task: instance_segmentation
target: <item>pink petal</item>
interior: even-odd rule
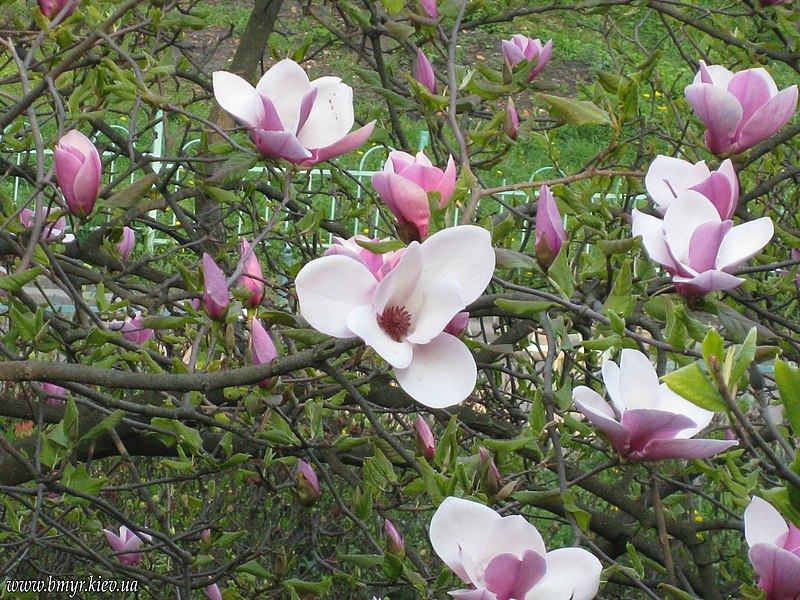
[[[497,600],[497,596],[490,591],[484,588],[480,588],[478,589],[467,589],[448,592],[449,595],[457,600]]]
[[[687,190],[678,196],[665,214],[663,221],[665,240],[670,252],[676,261],[686,265],[690,264],[689,255],[689,248],[693,233],[702,224],[708,222],[721,223],[718,211],[708,198],[693,190]]]
[[[748,545],[752,547],[758,544],[767,544],[776,545],[789,533],[789,528],[786,522],[779,512],[768,502],[757,496],[754,495],[743,516],[745,537]]]
[[[720,215],[720,218],[724,220],[732,218],[738,202],[738,192],[739,194],[738,180],[733,172],[733,179],[720,171],[711,173],[707,179],[700,183],[690,188],[700,193],[708,198],[717,209]],[[723,164],[731,164],[729,158]]]
[[[225,275],[209,254],[203,253],[204,294],[203,298],[206,310],[213,319],[220,319],[224,314],[229,304],[230,300]]]
[[[547,553],[545,557],[547,564],[547,572],[528,593],[524,600],[592,600],[596,596],[600,583],[600,577],[602,570],[602,565],[598,559],[586,550],[578,548],[562,548]]]
[[[721,271],[715,270],[708,270],[696,276],[684,277],[676,275],[672,277],[678,291],[685,297],[691,298],[715,291],[720,291],[734,288],[742,284],[745,280]]]
[[[251,134],[258,151],[263,155],[267,157],[278,158],[282,158],[295,164],[302,164],[314,155],[301,145],[293,133],[289,131],[269,131],[261,129],[251,129]]]
[[[695,425],[694,421],[684,415],[671,412],[651,409],[635,409],[624,412],[620,423],[630,431],[630,450],[626,454],[641,452],[653,439],[673,439],[682,431]]]
[[[638,350],[630,349],[622,349],[619,368],[619,394],[621,403],[628,409],[645,409],[652,408],[659,394],[659,383],[657,374],[648,356]]]
[[[632,210],[632,234],[635,236],[642,236],[642,243],[650,259],[660,264],[668,269],[677,270],[676,262],[673,258],[666,243],[663,227],[663,221],[654,216],[643,213],[636,209]]]
[[[419,284],[422,271],[424,267],[422,247],[416,242],[412,242],[408,247],[399,262],[377,286],[372,304],[377,314],[382,314],[387,307],[404,307],[410,315],[415,317],[422,302],[422,294],[427,292],[426,287]]]
[[[688,85],[685,92],[687,101],[707,127],[706,142],[710,150],[716,154],[720,154],[731,150],[742,116],[742,108],[736,97],[725,89],[711,84],[701,83]]]
[[[525,60],[525,56],[522,50],[513,40],[502,40],[502,53],[507,63],[512,67],[513,67]]]
[[[427,344],[414,346],[413,357],[408,367],[403,369],[395,369],[396,378],[401,388],[419,403],[431,408],[444,408],[453,406],[467,398],[474,388],[477,376],[477,370],[473,356],[467,347],[459,339],[443,332]]]
[[[715,222],[707,222],[700,225],[695,229],[689,242],[688,263],[691,268],[697,272],[701,273],[715,268],[718,252],[725,235],[731,230],[733,224],[730,220],[719,223]]]
[[[559,212],[554,198],[547,185],[543,185],[540,190],[536,221],[535,242],[537,247],[543,239],[548,248],[551,252],[553,256],[557,256],[563,243],[566,239],[566,234],[562,218]]]
[[[417,184],[401,175],[383,172],[379,172],[372,176],[372,184],[379,196],[398,220],[399,225],[412,224],[418,233],[417,241],[422,240],[427,236],[428,227],[430,219],[430,208],[427,195],[424,189]]]
[[[750,119],[745,122],[741,129],[734,151],[741,152],[771,136],[789,122],[795,113],[798,100],[798,89],[795,85],[781,91],[754,113]]]
[[[363,264],[345,256],[333,255],[312,260],[301,269],[296,278],[295,283],[302,316],[313,327],[321,332],[334,337],[350,337],[355,334],[347,327],[347,319],[350,313],[358,307],[371,304],[377,282],[375,278]]]
[[[601,432],[606,436],[613,448],[622,454],[626,454],[629,449],[631,435],[627,428],[614,419],[612,412],[607,403],[594,391],[583,386],[579,386],[573,390],[573,402],[578,410]]]
[[[303,99],[311,90],[311,84],[306,73],[300,65],[288,58],[273,65],[261,78],[255,88],[260,95],[270,98],[285,129],[293,133],[297,133],[297,126],[300,115],[300,109]]]
[[[433,68],[425,53],[419,48],[417,55],[414,78],[421,84],[429,90],[432,94],[436,94],[436,80]]]
[[[526,594],[545,573],[547,566],[546,560],[543,556],[527,549],[520,559],[513,554],[505,553],[496,555],[487,566],[484,575],[486,587],[496,594],[497,600],[524,599]]]
[[[749,558],[759,576],[758,586],[767,592],[767,599],[772,600],[795,600],[800,593],[800,557],[780,548],[767,544],[756,544],[749,550]]]
[[[747,122],[756,111],[770,100],[778,91],[773,80],[764,68],[754,68],[737,72],[726,87],[739,101],[742,107],[741,124]]]
[[[706,458],[726,450],[738,444],[736,440],[690,439],[675,438],[671,439],[653,439],[640,452],[629,455],[631,460],[660,460],[678,458],[685,459]]]
[[[253,365],[259,365],[268,363],[278,358],[278,352],[271,337],[263,326],[260,319],[254,317],[250,319],[251,343],[253,358]]]
[[[709,177],[710,172],[704,161],[693,164],[678,158],[663,155],[659,155],[651,163],[645,177],[645,186],[653,202],[658,206],[662,213],[680,193],[701,183]]]
[[[212,77],[214,93],[219,105],[241,123],[249,128],[257,127],[264,118],[264,110],[261,98],[255,88],[242,78],[235,74],[224,71],[216,71]]]
[[[484,542],[482,554],[482,565],[487,566],[493,557],[503,553],[509,553],[519,558],[529,551],[539,555],[544,556],[546,549],[541,535],[533,524],[520,515],[510,515],[493,522],[489,525]],[[490,586],[486,586],[490,589],[495,590]],[[493,460],[489,463],[494,464]]]
[[[546,65],[549,61],[551,57],[553,49],[553,43],[550,39],[541,49],[538,53],[538,59],[535,67],[529,73],[527,80],[530,83]]]
[[[375,121],[371,121],[364,126],[350,133],[331,145],[323,148],[314,149],[312,153],[312,157],[299,163],[302,166],[310,167],[322,162],[350,152],[362,146],[369,138],[375,125]]]

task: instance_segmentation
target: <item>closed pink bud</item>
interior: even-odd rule
[[[493,459],[487,450],[483,447],[479,447],[479,453],[483,467],[482,472],[482,479],[486,487],[486,491],[491,495],[495,495],[500,490],[502,481],[500,473]]]
[[[432,65],[423,51],[419,48],[417,55],[415,71],[415,78],[418,82],[429,90],[432,94],[436,94],[436,81],[434,71]]]
[[[78,0],[37,0],[42,13],[51,20],[59,14],[66,7],[65,17],[71,15],[76,9],[78,4]]]
[[[222,600],[222,595],[220,590],[217,584],[212,584],[204,588],[204,593],[209,600]]]
[[[54,157],[57,181],[61,189],[70,212],[77,217],[86,217],[92,212],[99,193],[102,169],[99,153],[93,143],[83,134],[76,130],[71,130],[60,139],[54,150]]]
[[[204,545],[209,546],[212,544],[212,538],[210,530],[206,528],[206,529],[202,530],[200,537],[201,540]]]
[[[467,329],[469,321],[469,313],[465,311],[461,311],[454,316],[445,328],[444,332],[459,338]]]
[[[432,432],[422,415],[418,415],[415,427],[416,449],[417,455],[424,457],[429,461],[433,459],[435,452],[435,440]]]
[[[513,101],[509,98],[504,120],[504,131],[509,138],[515,141],[517,140],[519,131],[519,118]]]
[[[151,541],[151,537],[143,533],[135,533],[123,525],[119,530],[119,536],[106,529],[103,530],[109,544],[114,551],[120,553],[116,557],[120,563],[130,566],[137,566],[141,563],[142,553],[136,552],[140,547],[143,541]]]
[[[264,296],[265,288],[263,273],[259,260],[254,251],[250,251],[250,244],[246,239],[242,239],[240,251],[240,259],[244,261],[244,267],[238,281],[239,285],[245,287],[251,294],[250,298],[245,301],[246,306],[253,308],[257,307],[261,302]]]
[[[384,524],[385,526],[385,531],[387,538],[387,552],[396,556],[401,557],[404,555],[404,542],[403,538],[389,519],[386,519]]]
[[[278,352],[270,336],[263,326],[258,318],[254,317],[250,319],[251,341],[251,348],[253,364],[258,365],[269,363],[278,357]],[[259,386],[264,387],[268,387],[271,383],[272,377],[259,382]]]
[[[66,388],[48,382],[42,383],[42,391],[48,395],[45,401],[48,404],[55,405],[59,405],[64,402],[63,398],[66,394]]]
[[[230,301],[225,275],[208,253],[204,253],[203,258],[204,284],[204,293],[203,300],[205,308],[211,318],[215,320],[222,319],[227,311]]]
[[[444,207],[454,192],[457,175],[454,160],[450,156],[445,170],[435,167],[422,151],[413,156],[401,151],[391,151],[382,171],[372,176],[373,186],[382,200],[396,217],[398,225],[398,234],[407,242],[422,240],[426,237],[431,216],[428,192],[439,192],[439,208]]]
[[[428,18],[434,19],[438,19],[440,15],[437,0],[419,0],[419,4],[422,11]]]
[[[127,261],[135,245],[135,232],[131,227],[124,226],[123,228],[121,241],[116,245],[119,251],[123,260]]]
[[[551,39],[543,45],[539,39],[529,38],[520,34],[514,34],[510,40],[504,40],[502,43],[502,52],[507,64],[512,68],[523,62],[533,63],[533,65],[526,81],[530,82],[545,66],[552,56],[553,45]]]
[[[734,73],[719,65],[707,65],[701,60],[700,70],[695,77],[694,82],[685,89],[686,99],[706,126],[705,140],[710,151],[716,154],[731,153],[740,153],[773,135],[791,120],[795,113],[798,100],[798,87],[794,85],[779,92],[775,82],[764,68],[747,69]]]
[[[297,476],[296,491],[298,500],[303,506],[310,507],[319,499],[321,493],[320,486],[317,476],[310,464],[302,460],[298,460],[297,465]]]
[[[548,269],[559,253],[566,238],[566,233],[561,216],[552,194],[548,186],[543,185],[540,190],[536,221],[535,238],[535,254],[537,261],[543,269]]]

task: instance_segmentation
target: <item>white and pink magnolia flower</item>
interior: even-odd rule
[[[230,300],[225,274],[224,273],[209,254],[203,253],[203,261],[204,291],[203,302],[207,312],[212,319],[217,320],[223,319],[229,306]]]
[[[679,195],[687,190],[694,190],[708,198],[717,209],[722,220],[732,218],[738,204],[739,194],[739,182],[731,160],[726,158],[716,171],[711,171],[703,160],[694,164],[674,157],[659,155],[651,164],[645,177],[645,185],[648,193],[662,215]]]
[[[65,244],[74,241],[74,235],[65,233],[66,229],[66,217],[62,214],[55,219],[51,219],[51,214],[62,213],[61,209],[44,209],[44,225],[41,236],[42,240],[53,241],[58,241]],[[35,219],[35,214],[33,210],[25,208],[20,211],[20,219],[24,227],[31,229],[34,227]]]
[[[602,375],[611,404],[590,388],[581,385],[573,390],[573,401],[577,409],[605,436],[616,451],[633,461],[661,460],[676,458],[703,458],[711,456],[737,444],[736,440],[690,439],[710,424],[715,413],[699,407],[680,396],[658,381],[658,377],[647,356],[636,350],[623,348],[619,366],[608,359],[602,365]]]
[[[102,173],[102,166],[98,151],[90,139],[78,130],[71,130],[60,139],[53,152],[57,180],[63,194],[69,210],[73,215],[83,218],[87,216],[92,212],[99,193]]]
[[[117,246],[123,260],[127,261],[135,245],[135,231],[131,228],[127,226],[124,226],[122,232],[122,236],[120,241]]]
[[[436,80],[433,68],[429,60],[425,54],[421,49],[418,49],[415,65],[414,73],[414,77],[418,82],[429,90],[432,94],[436,94]]]
[[[123,525],[119,529],[119,536],[106,529],[103,531],[113,551],[121,553],[116,556],[120,563],[130,566],[137,566],[141,563],[142,553],[137,552],[144,541],[151,541],[151,537],[143,533],[135,533]]]
[[[536,76],[545,66],[552,56],[553,46],[552,40],[547,41],[544,45],[539,39],[530,38],[520,34],[514,34],[511,39],[502,41],[502,53],[508,65],[512,68],[525,61],[532,63],[536,61],[528,75],[527,82],[532,81]]]
[[[764,68],[751,68],[734,73],[719,65],[707,65],[700,60],[700,69],[693,81],[685,90],[686,99],[706,126],[706,143],[713,154],[740,153],[773,135],[791,119],[796,110],[798,98],[798,87],[794,85],[779,92],[775,82]]]
[[[439,195],[439,204],[440,208],[445,206],[454,192],[456,180],[456,167],[451,155],[445,170],[435,167],[421,150],[415,156],[401,151],[391,151],[382,171],[373,175],[372,183],[378,194],[397,219],[398,234],[407,241],[420,241],[427,236],[431,215],[428,193],[436,191]]]
[[[374,126],[374,121],[355,131],[350,132],[354,122],[352,89],[337,77],[327,76],[311,81],[302,67],[292,60],[286,59],[277,63],[262,76],[255,88],[239,76],[225,71],[218,71],[213,74],[214,93],[219,105],[249,129],[257,148],[262,155],[273,158],[282,158],[294,164],[309,167],[354,150],[368,140]]]
[[[542,185],[540,191],[537,209],[535,233],[535,254],[537,261],[543,269],[548,269],[558,255],[567,237],[562,218],[554,198],[548,186]]]
[[[398,383],[410,396],[426,406],[440,408],[451,406],[465,399],[474,388],[477,372],[473,357],[462,341],[443,331],[449,322],[467,305],[478,298],[490,281],[494,270],[495,256],[489,232],[476,226],[459,226],[437,232],[422,243],[411,242],[396,265],[381,281],[360,261],[341,255],[327,256],[313,260],[302,268],[295,279],[301,315],[316,329],[334,337],[360,337],[394,368]]]
[[[154,336],[154,330],[143,326],[143,317],[141,311],[136,311],[134,317],[127,316],[123,321],[112,321],[108,326],[113,330],[118,330],[122,332],[122,336],[127,340],[142,345]]]
[[[662,219],[634,210],[632,216],[632,231],[634,236],[641,235],[644,246],[650,258],[664,267],[670,274],[677,290],[686,297],[700,296],[712,291],[732,289],[745,280],[729,273],[758,253],[773,237],[773,223],[769,217],[764,217],[736,226],[730,220],[722,220],[717,208],[707,197],[695,190],[686,190],[673,201]]]
[[[347,256],[362,263],[375,277],[380,282],[398,263],[405,249],[401,249],[380,254],[374,253],[358,244],[358,242],[378,242],[387,241],[376,238],[372,239],[360,234],[347,239],[336,237],[332,238],[334,243],[325,251],[325,256],[340,255]]]
[[[758,587],[766,592],[765,600],[797,600],[800,596],[800,529],[791,522],[786,522],[778,511],[770,504],[758,496],[754,496],[744,514],[744,531],[747,542],[750,547],[749,557],[759,578]]]
[[[450,592],[451,596],[459,600],[592,600],[598,591],[602,566],[599,560],[586,550],[579,548],[564,548],[547,552],[541,534],[524,517],[517,515],[503,517],[485,505],[454,497],[448,497],[441,504],[431,520],[429,535],[434,550],[453,572],[470,588]]]
[[[251,308],[255,308],[260,305],[265,293],[265,285],[263,273],[260,262],[254,251],[251,251],[249,242],[244,237],[241,241],[240,256],[240,260],[244,260],[243,270],[238,280],[239,285],[243,287],[252,295],[245,301],[245,305]]]
[[[65,388],[61,386],[47,382],[43,382],[41,387],[43,392],[49,396],[45,399],[46,404],[57,405],[63,404],[67,392]]]

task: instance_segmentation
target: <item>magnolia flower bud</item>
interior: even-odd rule
[[[117,247],[120,252],[123,261],[127,261],[135,245],[135,232],[131,227],[124,226],[123,228],[121,241],[117,245]]]
[[[517,140],[519,132],[519,118],[513,101],[509,98],[504,120],[504,131],[509,138],[515,141]]]
[[[239,285],[245,287],[251,294],[250,298],[245,302],[246,306],[253,308],[257,307],[261,302],[264,296],[265,288],[263,272],[259,261],[254,251],[250,252],[250,243],[245,239],[241,240],[240,257],[244,262],[244,267],[238,281]]]
[[[432,432],[422,415],[418,415],[417,418],[415,427],[416,433],[416,451],[417,455],[424,457],[429,461],[433,459],[435,452],[435,440]]]
[[[309,507],[314,505],[321,495],[319,482],[316,474],[310,464],[302,460],[298,460],[297,465],[297,474],[296,493],[298,501],[304,506]]]
[[[37,0],[42,13],[51,20],[55,17],[66,7],[65,17],[70,16],[75,10],[78,4],[78,0]]]
[[[438,19],[440,15],[437,3],[437,0],[419,0],[419,4],[422,11],[428,18],[434,19]]]
[[[210,530],[207,528],[201,531],[200,538],[201,540],[204,545],[209,546],[212,544],[212,538]]]
[[[216,583],[208,586],[204,589],[204,593],[209,600],[222,600],[222,595],[220,589]]]
[[[99,193],[102,169],[99,153],[93,143],[83,134],[76,130],[71,130],[60,139],[54,150],[56,177],[70,212],[74,215],[82,218],[88,216],[92,212]]]
[[[217,320],[223,319],[228,308],[230,301],[225,275],[209,254],[204,253],[203,258],[204,290],[203,302],[207,312],[212,319]]]
[[[502,479],[499,470],[489,452],[484,447],[479,447],[479,453],[483,467],[482,470],[482,479],[486,490],[489,495],[495,495],[501,488]]]
[[[419,48],[417,55],[415,71],[415,79],[429,90],[432,94],[436,94],[436,80],[433,68],[425,53]]]
[[[404,548],[404,542],[403,538],[389,519],[385,519],[385,531],[387,538],[387,552],[400,557],[404,556],[405,549]]]
[[[548,186],[544,185],[540,188],[539,201],[537,209],[535,237],[535,255],[538,263],[544,269],[548,269],[552,264],[559,253],[566,238],[566,232],[557,206]]]
[[[48,382],[42,383],[42,391],[48,395],[45,401],[47,404],[56,405],[61,405],[64,401],[62,397],[66,395],[66,388]]]
[[[278,352],[271,338],[258,318],[254,317],[250,319],[251,341],[251,348],[253,365],[258,365],[265,364],[274,360],[278,357]],[[259,386],[264,387],[269,387],[273,378],[268,378],[259,382]]]

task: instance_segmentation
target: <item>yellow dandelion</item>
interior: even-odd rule
[[[648,93],[643,93],[643,97],[648,99],[652,96]]]
[[[363,228],[362,232],[366,234],[369,233],[369,228]]]
[[[655,96],[657,97],[661,97],[663,94],[657,91],[655,91]]]
[[[666,106],[660,106],[659,105],[658,110],[662,111],[666,111],[668,110]]]
[[[503,174],[503,171],[498,169],[497,171],[496,169],[496,174],[501,175]]]
[[[120,121],[124,121],[123,122],[128,120],[128,118],[127,117],[123,115],[124,116],[120,116]]]
[[[358,152],[357,150],[357,154],[359,155],[363,155],[364,153],[364,152],[359,150]]]

